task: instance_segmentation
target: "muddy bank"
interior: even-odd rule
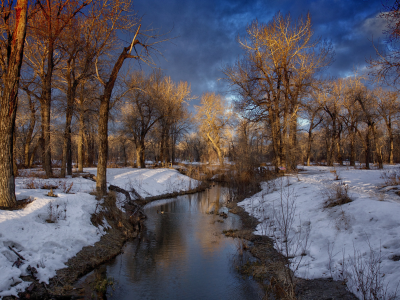
[[[239,215],[243,223],[243,229],[236,231],[224,231],[225,235],[241,239],[242,250],[249,250],[254,257],[258,258],[258,261],[251,263],[246,263],[238,268],[244,274],[251,276],[263,285],[267,299],[295,299],[310,300],[314,299],[329,300],[341,299],[348,300],[358,299],[352,293],[348,291],[344,282],[336,281],[329,279],[318,279],[308,280],[299,278],[295,278],[293,284],[288,281],[290,271],[285,265],[287,260],[283,256],[274,249],[272,240],[268,237],[253,234],[258,223],[257,219],[251,216],[241,207],[236,204],[245,198],[231,201],[227,206],[230,212]]]

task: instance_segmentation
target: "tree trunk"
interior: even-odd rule
[[[172,135],[171,137],[172,141],[171,146],[172,147],[171,152],[171,159],[173,165],[175,162],[175,147],[176,149],[175,145],[176,141],[175,140],[175,135]]]
[[[51,159],[51,148],[50,127],[51,101],[52,81],[52,77],[54,66],[54,59],[53,55],[54,51],[54,41],[50,40],[48,42],[47,72],[43,82],[43,87],[41,100],[42,120],[42,130],[43,134],[44,142],[43,148],[44,154],[43,168],[46,174],[47,179],[48,178],[53,176],[52,172]]]
[[[30,168],[33,164],[36,152],[39,145],[39,138],[35,145],[32,152],[31,152],[29,160],[29,166]]]
[[[51,157],[50,138],[50,103],[48,103],[43,101],[41,102],[42,132],[42,152],[43,150],[42,159],[42,166],[45,172],[47,178],[52,177]]]
[[[350,166],[355,166],[355,157],[356,155],[355,150],[355,141],[356,135],[355,137],[355,132],[353,132],[353,128],[351,128],[350,131]]]
[[[313,119],[311,122],[310,128],[308,134],[307,152],[307,166],[310,166],[310,162],[311,152],[312,141],[313,137],[312,138],[312,133]]]
[[[68,175],[72,175],[72,168],[71,153],[72,155],[71,146],[71,129],[72,113],[72,108],[67,103],[66,123],[64,132],[64,136],[62,154],[61,175],[62,178],[65,178],[66,172],[66,165],[68,165],[67,168]],[[69,164],[66,164],[68,160]]]
[[[18,176],[18,172],[17,157],[16,139],[17,135],[15,131],[15,127],[14,126],[13,141],[13,170],[14,178]]]
[[[1,94],[0,103],[0,207],[13,207],[16,205],[15,186],[15,180],[13,166],[13,137],[17,105],[17,97],[19,84],[20,72],[22,63],[27,21],[27,12],[28,0],[18,0],[16,6],[16,17],[14,31],[11,36],[8,36],[7,42],[7,59],[3,61],[2,70],[2,79],[3,89]]]
[[[110,101],[112,93],[119,71],[121,68],[125,59],[129,57],[128,50],[129,52],[129,47],[125,47],[123,50],[114,66],[108,81],[104,87],[104,92],[100,99],[100,108],[98,124],[98,135],[99,139],[98,152],[99,150],[97,170],[96,188],[99,193],[103,195],[107,193],[106,172],[107,166],[108,144],[108,121],[109,115]]]
[[[29,157],[30,151],[29,152],[31,141],[32,141],[32,137],[36,122],[36,112],[34,106],[34,105],[30,96],[28,96],[29,98],[29,103],[31,112],[30,115],[30,121],[28,130],[25,142],[24,149],[24,164],[26,168],[30,168],[30,161]]]
[[[375,124],[372,124],[371,127],[373,134],[375,145],[375,149],[378,161],[378,167],[379,169],[383,169],[383,162],[382,149],[379,144],[378,141],[378,135],[377,133]]]
[[[72,160],[71,137],[71,125],[74,107],[74,103],[76,94],[76,90],[79,82],[75,80],[73,75],[74,61],[72,60],[68,60],[67,65],[67,77],[66,75],[68,85],[67,94],[66,122],[65,126],[64,135],[64,140],[63,144],[61,172],[61,177],[65,178],[66,167],[67,163],[67,174],[72,176]]]
[[[389,140],[389,164],[394,164],[393,151],[394,153],[394,139],[392,130],[391,121],[388,126]]]
[[[289,164],[289,168],[292,170],[296,170],[297,168],[298,157],[297,152],[297,115],[296,110],[295,108],[295,112],[291,113],[290,121],[289,138],[289,157],[290,159]]]
[[[339,164],[342,165],[343,165],[343,159],[341,149],[341,129],[339,129],[338,132],[336,142],[337,159]]]
[[[140,166],[141,168],[145,168],[145,141],[143,136],[142,138],[140,148],[141,149],[140,154]]]
[[[370,169],[370,165],[369,165],[371,154],[370,137],[370,128],[368,125],[368,127],[365,140],[365,159],[366,169]]]

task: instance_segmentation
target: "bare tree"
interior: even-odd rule
[[[35,41],[38,49],[41,54],[39,60],[35,54],[30,60],[31,66],[39,74],[41,81],[41,94],[39,98],[41,105],[41,115],[43,151],[43,166],[47,177],[52,177],[51,156],[50,129],[52,90],[52,84],[54,68],[56,64],[55,55],[57,44],[64,30],[71,21],[76,15],[80,11],[91,2],[91,0],[77,1],[38,0],[37,4],[39,8],[37,13],[33,17],[32,24],[30,27],[30,34]]]
[[[127,32],[131,31],[135,32],[134,36],[130,45],[123,47],[114,64],[111,71],[108,75],[103,74],[101,77],[98,71],[97,76],[99,81],[103,86],[103,92],[100,98],[100,106],[98,126],[99,148],[99,152],[97,170],[96,188],[99,193],[103,194],[107,193],[106,176],[108,145],[108,125],[110,105],[113,90],[120,70],[125,60],[130,58],[147,63],[151,63],[150,58],[150,53],[154,45],[160,41],[151,43],[150,39],[157,39],[156,35],[149,35],[147,31],[140,32],[141,25],[140,20],[131,11],[131,0],[119,0],[112,3],[112,12],[110,15],[110,19],[105,21],[104,25],[116,32],[120,30]],[[133,31],[134,27],[138,29]],[[96,71],[98,70],[96,63]],[[114,23],[114,26],[109,25]]]
[[[37,118],[38,104],[35,98],[28,92],[25,97],[21,97],[20,96],[16,122],[17,130],[19,126],[19,134],[23,145],[24,167],[30,168],[38,145],[38,139],[35,139],[35,135],[37,134]],[[35,146],[32,146],[34,140],[36,140]]]
[[[13,150],[14,132],[16,114],[18,98],[17,99],[19,84],[21,67],[23,58],[27,21],[28,0],[18,0],[16,4],[12,1],[0,1],[1,8],[0,25],[1,34],[0,63],[1,67],[0,71],[1,77],[0,91],[1,96],[0,109],[0,202],[0,207],[12,207],[16,205]]]
[[[364,137],[365,155],[365,160],[366,168],[369,169],[372,152],[372,148],[371,141],[372,137],[374,143],[376,155],[378,160],[379,168],[383,168],[383,161],[382,148],[379,144],[379,141],[377,129],[377,124],[379,121],[379,115],[377,112],[377,103],[376,98],[373,93],[366,88],[362,83],[360,77],[354,77],[351,83],[349,91],[349,95],[353,100],[354,103],[358,103],[361,107],[362,115],[361,121],[365,123],[367,127]],[[361,133],[359,130],[359,134],[361,137]]]
[[[305,118],[309,121],[309,126],[307,132],[308,136],[307,143],[306,158],[306,162],[307,166],[310,166],[311,154],[312,144],[314,140],[313,131],[320,125],[324,118],[322,113],[323,107],[321,104],[323,103],[323,98],[326,92],[324,88],[316,90],[312,93],[310,97],[310,101],[303,103],[303,114]]]
[[[385,19],[387,23],[384,32],[387,37],[387,43],[385,49],[380,49],[375,46],[377,58],[368,60],[371,70],[371,74],[378,79],[384,81],[390,85],[396,85],[400,77],[400,49],[398,43],[400,39],[400,0],[396,0],[392,3],[386,2],[386,4],[383,3],[384,11],[380,14],[380,18]]]
[[[305,18],[300,18],[293,22],[289,15],[283,17],[279,12],[268,24],[261,24],[255,21],[248,26],[246,36],[238,41],[245,52],[243,59],[237,62],[235,66],[225,68],[224,73],[231,84],[236,87],[240,97],[238,107],[250,115],[252,119],[267,122],[271,132],[274,157],[274,164],[277,171],[280,166],[295,168],[297,163],[295,152],[297,145],[297,119],[301,100],[311,87],[315,73],[330,63],[331,59],[331,46],[319,40],[313,40],[313,32],[311,28],[311,19],[309,15]]]
[[[228,116],[225,110],[226,109],[225,104],[221,96],[214,93],[204,93],[201,98],[201,106],[195,106],[197,111],[196,118],[200,125],[200,132],[209,142],[216,153],[217,153],[220,165],[223,166],[224,162],[224,156],[222,147],[223,143],[223,131],[227,124],[228,120]]]
[[[162,80],[161,73],[159,72],[153,72],[150,76],[146,77],[143,72],[136,72],[130,76],[129,82],[127,82],[128,93],[124,96],[125,100],[125,104],[122,110],[122,115],[123,131],[125,135],[131,138],[136,148],[136,166],[139,168],[145,168],[145,140],[147,135],[156,123],[162,117],[160,113],[161,91],[160,85]]]
[[[398,121],[400,105],[399,98],[399,93],[395,91],[384,90],[381,88],[377,88],[374,92],[377,102],[377,109],[380,116],[384,121],[387,131],[389,139],[388,153],[389,160],[388,160],[390,164],[394,164],[393,151],[394,153],[394,124]]]

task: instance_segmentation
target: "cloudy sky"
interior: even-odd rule
[[[283,14],[290,13],[293,19],[310,12],[316,37],[330,40],[334,46],[335,54],[335,60],[328,70],[329,74],[335,77],[342,77],[348,75],[356,68],[361,69],[366,66],[366,58],[374,57],[375,51],[372,46],[372,38],[376,44],[384,39],[382,32],[385,26],[384,20],[377,17],[383,8],[381,0],[316,0],[312,1],[300,0],[265,0],[261,1],[237,0],[136,0],[134,8],[143,18],[142,26],[146,28],[158,28],[163,32],[169,32],[168,37],[176,37],[168,42],[163,43],[159,48],[164,57],[159,56],[155,61],[160,68],[175,81],[187,81],[191,84],[192,94],[199,96],[204,92],[209,91],[225,94],[229,94],[227,85],[220,78],[224,77],[220,70],[225,65],[234,63],[242,53],[236,39],[238,35],[243,35],[247,24],[256,18],[260,22],[268,22],[279,11]]]

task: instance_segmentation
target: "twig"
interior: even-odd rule
[[[14,250],[15,249],[10,248],[12,247],[10,246],[7,247],[16,254],[20,259],[25,260],[25,258]]]

